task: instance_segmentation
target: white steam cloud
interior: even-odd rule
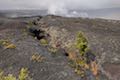
[[[48,14],[61,15],[67,15],[68,14],[68,10],[66,8],[64,3],[58,3],[54,4],[50,4],[48,8]]]
[[[116,7],[120,7],[120,0],[0,0],[0,9],[4,10],[7,9],[19,9],[17,10],[22,9],[34,9],[47,10],[48,14],[60,15],[71,16],[76,17],[74,16],[88,17],[89,15],[85,12],[78,13],[76,10],[83,10],[96,9],[109,8]],[[73,10],[73,12],[69,12],[69,10]]]
[[[55,5],[50,5],[47,11],[48,14],[58,15],[62,16],[71,17],[89,17],[87,13],[85,12],[81,12],[79,13],[76,11],[69,12],[69,11],[65,6],[64,4],[53,4]]]

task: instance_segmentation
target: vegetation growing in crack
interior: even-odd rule
[[[74,69],[75,67],[75,72],[81,76],[82,77],[86,76],[85,75],[86,70],[88,69],[92,71],[95,76],[96,76],[98,72],[97,65],[95,60],[95,56],[92,52],[88,47],[88,42],[83,33],[82,32],[78,32],[75,44],[76,49],[79,51],[79,56],[75,56],[77,55],[74,53],[68,54],[72,56],[70,56],[71,61],[70,59],[71,65]]]
[[[27,68],[21,68],[21,69],[18,76],[17,77],[12,74],[5,75],[4,72],[5,71],[0,70],[0,80],[28,80],[29,76],[29,74],[28,76],[29,72]]]

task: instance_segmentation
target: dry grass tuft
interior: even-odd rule
[[[0,46],[1,46],[6,49],[15,49],[16,47],[16,45],[12,43],[8,40],[1,39],[0,42]]]
[[[32,55],[31,60],[37,62],[43,62],[44,59],[45,61],[45,57],[42,56],[36,53]]]

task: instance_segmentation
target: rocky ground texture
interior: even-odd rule
[[[41,17],[21,18],[16,18],[12,19],[8,18],[0,18],[0,39],[3,43],[0,46],[0,69],[4,71],[5,74],[12,74],[16,76],[19,74],[19,70],[22,68],[28,68],[29,72],[29,75],[30,79],[35,80],[120,80],[120,27],[120,21],[106,20],[98,19],[94,19],[72,18],[66,18],[58,16],[54,16],[50,15],[48,16]],[[83,77],[77,73],[76,75],[74,68],[70,66],[70,62],[69,58],[70,54],[66,54],[71,51],[74,52],[74,48],[72,47],[71,49],[71,47],[75,41],[77,32],[79,32],[79,31],[83,32],[88,42],[88,45],[91,51],[95,54],[96,58],[97,68],[97,74],[93,75],[91,71],[87,70],[85,74],[87,76]],[[9,45],[4,45],[9,42]],[[41,31],[41,34],[37,34],[40,33]],[[37,36],[40,35],[42,36]],[[42,39],[41,41],[39,40]]]

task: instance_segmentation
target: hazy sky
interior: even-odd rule
[[[0,9],[47,9],[51,8],[64,9],[93,9],[104,8],[119,7],[120,7],[120,0],[0,0]]]

